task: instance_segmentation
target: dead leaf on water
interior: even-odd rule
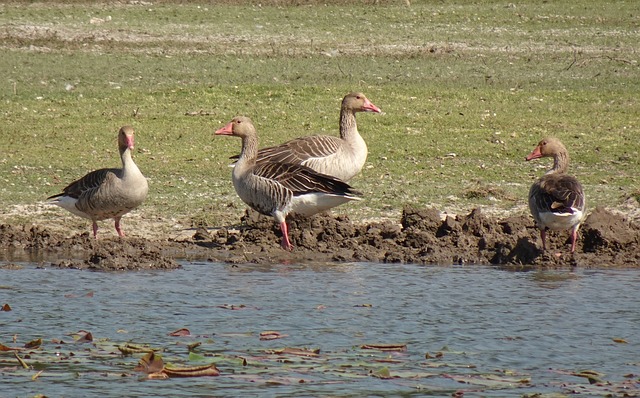
[[[194,350],[196,348],[202,344],[202,342],[196,342],[191,344],[190,344],[187,346],[189,351],[190,352]]]
[[[41,338],[30,341],[23,346],[27,349],[31,349],[40,347],[42,344],[42,340]]]
[[[260,340],[273,340],[283,338],[289,336],[286,334],[282,334],[276,331],[264,331],[260,333]]]
[[[621,338],[614,338],[612,339],[615,343],[626,344],[628,343],[625,339]]]
[[[603,374],[599,372],[591,370],[583,370],[579,372],[572,372],[571,375],[579,377],[584,377],[585,379],[586,377],[590,384],[592,384],[601,383],[602,381]]]
[[[6,303],[0,307],[0,311],[4,311],[7,312],[12,311],[12,310],[11,306],[7,303]]]
[[[219,376],[220,372],[214,364],[205,365],[201,366],[187,367],[165,366],[165,365],[160,355],[150,352],[140,359],[139,363],[133,370],[147,373],[149,379],[163,379],[175,377],[194,377],[215,376]]]
[[[123,344],[117,346],[118,350],[124,355],[130,355],[138,353],[152,353],[156,351],[159,351],[159,349],[154,349],[147,346],[136,345],[128,343]]]
[[[406,344],[365,344],[360,347],[363,349],[374,349],[382,351],[404,351],[408,350]]]
[[[23,349],[24,348],[17,348],[9,347],[5,345],[0,343],[0,351],[5,351],[3,352],[12,351],[19,351]]]
[[[153,351],[148,353],[139,360],[138,365],[133,370],[143,372],[149,374],[157,373],[161,371],[164,367],[164,363],[161,356],[155,354]]]
[[[177,337],[190,336],[191,334],[189,329],[185,328],[181,328],[167,334],[170,336]]]
[[[432,354],[428,352],[425,355],[425,359],[440,358],[441,358],[445,355],[444,354],[443,352],[437,352],[433,354]]]
[[[170,377],[194,377],[215,376],[219,376],[220,372],[214,364],[207,365],[191,367],[173,367],[165,366],[163,372]]]
[[[93,341],[93,337],[91,332],[87,332],[87,333],[79,337],[76,341],[76,343],[86,343],[91,342]]]
[[[273,350],[266,351],[269,353],[283,355],[293,355],[298,356],[315,357],[319,356],[320,349],[313,349],[297,348],[285,347],[285,348]]]

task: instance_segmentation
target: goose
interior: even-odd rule
[[[300,137],[276,146],[262,148],[257,153],[257,163],[268,162],[275,162],[299,164],[306,166],[320,173],[329,175],[347,182],[360,172],[366,160],[368,152],[367,145],[357,130],[356,117],[356,112],[368,112],[381,113],[381,109],[374,105],[363,93],[353,92],[346,95],[342,101],[339,120],[340,136],[315,135]]]
[[[142,204],[148,194],[148,182],[132,159],[131,151],[134,147],[134,129],[130,126],[124,126],[118,132],[118,146],[123,168],[105,168],[93,171],[74,181],[64,188],[63,192],[46,198],[52,203],[78,216],[92,220],[93,236],[97,238],[98,225],[97,221],[113,218],[115,222],[115,230],[121,238],[125,236],[120,225],[121,217]]]
[[[540,231],[543,247],[546,251],[546,230],[571,230],[571,254],[575,252],[578,229],[585,215],[586,202],[582,186],[576,178],[566,174],[569,163],[569,157],[567,149],[557,138],[551,137],[541,140],[535,148],[525,159],[528,161],[544,157],[554,157],[553,167],[531,186],[529,193],[529,207],[532,215]]]
[[[256,162],[258,151],[258,139],[256,129],[249,117],[237,116],[223,127],[215,131],[215,135],[235,136],[242,138],[242,150],[232,172],[232,181],[237,194],[247,205],[261,214],[272,216],[279,225],[282,233],[281,247],[289,251],[294,250],[289,238],[286,216],[292,212],[306,216],[315,214],[353,200],[360,200],[359,193],[346,183],[334,177],[319,173],[308,167],[296,164],[271,161]]]

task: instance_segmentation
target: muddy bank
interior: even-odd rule
[[[631,267],[640,263],[640,227],[622,216],[598,207],[588,217],[582,227],[576,253],[572,257],[569,252],[568,233],[548,233],[548,251],[543,253],[538,232],[529,216],[513,216],[501,219],[487,216],[478,208],[465,215],[442,219],[439,211],[432,208],[417,208],[406,206],[399,222],[389,221],[365,224],[354,223],[346,216],[319,215],[306,219],[294,217],[289,218],[290,237],[295,247],[294,252],[286,252],[279,247],[280,231],[272,219],[248,211],[236,226],[209,230],[203,228],[195,231],[189,238],[175,239],[111,238],[95,240],[87,233],[65,237],[42,226],[0,225],[1,256],[6,260],[16,261],[27,256],[29,260],[40,262],[44,266],[98,270],[174,269],[179,267],[177,260],[184,259],[236,263],[349,262],[353,261],[394,263],[528,266],[539,267]]]

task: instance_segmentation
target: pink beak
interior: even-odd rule
[[[532,159],[537,159],[542,157],[541,151],[539,146],[535,146],[537,147],[524,159],[527,161],[534,160]]]
[[[223,127],[215,131],[214,135],[233,135],[233,123],[231,122],[229,123]]]
[[[126,140],[128,148],[132,150],[134,149],[134,136],[126,136]]]
[[[364,104],[363,109],[366,112],[370,112],[381,113],[382,111],[375,105],[370,101],[367,98]]]

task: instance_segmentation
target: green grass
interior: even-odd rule
[[[297,136],[317,133],[336,134],[340,99],[349,91],[362,91],[386,113],[381,115],[359,114],[358,125],[369,146],[369,160],[352,185],[366,194],[366,200],[343,208],[361,217],[396,216],[405,202],[458,210],[485,204],[504,211],[523,206],[529,184],[549,166],[548,162],[524,163],[524,157],[544,135],[556,135],[565,142],[572,156],[571,172],[583,182],[591,205],[617,206],[639,191],[640,116],[638,94],[640,90],[640,3],[602,0],[546,2],[531,0],[520,3],[489,1],[444,3],[418,2],[383,2],[380,6],[340,1],[298,6],[285,2],[274,2],[277,6],[238,5],[184,4],[167,1],[145,5],[68,2],[25,3],[11,2],[0,5],[0,43],[4,56],[0,58],[2,114],[0,165],[0,207],[32,203],[58,192],[67,183],[94,168],[118,165],[115,136],[120,125],[131,124],[137,129],[137,162],[152,184],[149,199],[139,211],[151,217],[171,217],[214,226],[220,218],[237,216],[243,209],[232,188],[228,157],[240,151],[239,140],[213,136],[213,131],[239,113],[255,119],[262,145],[272,145]]]

